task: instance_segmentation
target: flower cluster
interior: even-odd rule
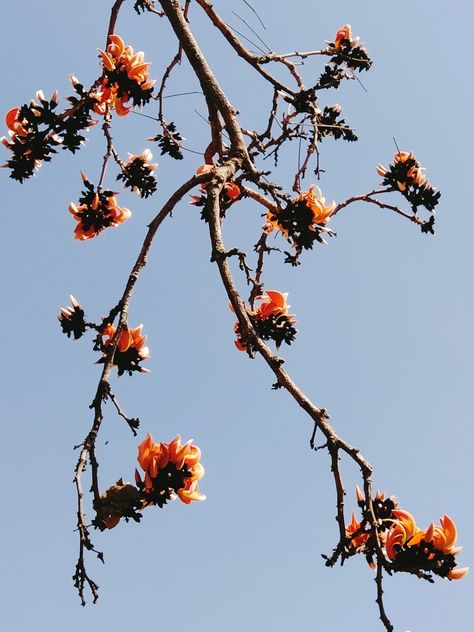
[[[460,579],[467,574],[468,568],[456,568],[455,556],[463,547],[456,547],[457,531],[453,520],[447,515],[441,518],[439,526],[433,523],[425,530],[419,529],[412,515],[407,511],[398,507],[398,500],[394,497],[385,498],[384,494],[378,490],[372,504],[377,526],[378,539],[388,560],[392,565],[393,570],[418,573],[430,573],[450,579]],[[350,553],[363,553],[372,568],[374,565],[374,558],[376,554],[376,544],[373,531],[369,523],[369,517],[364,495],[358,487],[356,492],[358,503],[364,517],[360,523],[353,512],[351,522],[346,528],[347,546]]]
[[[85,174],[81,174],[86,190],[82,192],[78,205],[72,202],[69,204],[69,211],[77,222],[77,225],[74,231],[75,235],[75,239],[83,241],[97,236],[105,229],[109,227],[115,227],[125,222],[131,215],[130,210],[119,206],[114,193],[108,190],[101,191],[90,182]]]
[[[415,158],[413,152],[399,151],[395,153],[393,162],[387,169],[379,163],[377,167],[377,174],[383,178],[383,184],[392,187],[400,192],[407,200],[411,204],[413,212],[416,213],[419,206],[422,206],[432,213],[439,200],[441,194],[429,182],[424,174],[424,169]]]
[[[133,106],[140,106],[149,102],[151,98],[155,81],[149,80],[148,71],[149,63],[145,63],[143,52],[134,53],[132,47],[126,46],[122,38],[117,35],[109,35],[109,43],[106,51],[99,50],[103,67],[103,76],[94,94],[95,100],[94,111],[98,114],[104,115],[108,109],[114,109],[119,116],[125,116],[130,112]],[[125,105],[131,101],[132,105]]]
[[[39,103],[32,99],[29,105],[24,105],[20,108],[13,108],[7,112],[5,120],[8,131],[8,138],[4,136],[1,139],[2,144],[14,154],[4,166],[11,169],[11,177],[21,182],[31,176],[41,166],[42,162],[51,160],[51,154],[56,153],[56,147],[62,144],[62,139],[55,133],[58,129],[58,117],[53,111],[57,105],[58,94],[54,93],[48,102],[42,92],[38,91],[36,95]]]
[[[359,37],[352,37],[352,27],[348,24],[340,28],[336,33],[334,41],[327,42],[328,46],[327,53],[331,55],[331,58],[320,77],[316,86],[318,88],[335,88],[339,87],[341,80],[347,78],[353,78],[353,71],[369,70],[372,64],[364,45],[359,42]]]
[[[205,495],[198,492],[198,483],[204,474],[204,469],[200,462],[201,454],[200,448],[193,444],[191,440],[182,445],[179,434],[169,443],[154,443],[149,433],[144,441],[138,447],[138,461],[145,474],[143,481],[140,474],[136,469],[136,482],[144,501],[144,506],[155,505],[162,507],[176,494],[184,504],[189,504],[193,501],[205,500]]]
[[[319,189],[312,184],[309,190],[301,193],[294,199],[287,202],[286,207],[275,210],[268,210],[266,217],[265,231],[270,234],[275,228],[279,230],[288,242],[300,253],[304,249],[312,249],[315,241],[326,243],[321,233],[331,233],[325,226],[336,206],[335,202],[327,204]]]
[[[296,321],[293,315],[288,313],[291,306],[287,304],[287,299],[288,293],[284,293],[274,290],[267,290],[263,296],[258,297],[259,304],[257,308],[253,310],[247,307],[247,312],[258,336],[263,340],[274,340],[278,349],[283,342],[289,345],[295,338],[297,331],[294,325]],[[239,321],[234,326],[234,331],[237,337],[235,341],[236,348],[242,351],[246,351],[250,357],[254,356],[256,350],[251,341],[243,334]]]
[[[413,517],[407,510],[394,510],[395,520],[386,537],[385,548],[387,557],[392,561],[395,570],[408,571],[424,571],[451,579],[460,579],[467,575],[468,567],[456,568],[455,556],[461,551],[462,547],[456,547],[457,532],[455,524],[447,514],[440,518],[440,525],[435,525],[433,521],[425,531],[418,528]]]
[[[124,327],[121,331],[117,343],[113,358],[113,364],[117,367],[119,376],[126,372],[131,376],[133,371],[143,372],[150,372],[139,364],[150,357],[149,349],[146,345],[147,337],[142,335],[143,324],[138,326],[134,328]],[[99,363],[104,363],[106,358],[108,348],[112,342],[116,332],[116,327],[109,323],[103,328],[102,335],[105,339],[102,344],[104,355],[99,361]]]
[[[157,187],[155,178],[153,174],[158,165],[149,163],[154,157],[149,149],[145,149],[141,154],[137,155],[129,153],[129,161],[123,165],[121,173],[117,176],[117,180],[123,180],[125,188],[130,188],[140,196],[146,198],[154,193]]]
[[[87,327],[84,318],[84,311],[77,301],[74,296],[70,295],[71,306],[66,308],[61,308],[58,318],[61,324],[62,332],[68,336],[68,339],[72,333],[75,340],[80,339],[85,332]]]
[[[51,161],[53,154],[57,153],[57,148],[66,149],[74,153],[86,138],[79,133],[97,122],[91,118],[90,112],[93,102],[84,91],[78,82],[75,90],[80,94],[80,98],[74,97],[66,97],[73,107],[61,114],[55,112],[58,104],[58,91],[54,93],[48,101],[41,90],[36,92],[36,100],[32,99],[29,104],[10,109],[6,115],[6,124],[8,132],[8,137],[1,137],[1,143],[14,154],[4,166],[11,170],[10,177],[21,182],[32,176],[42,163]]]
[[[220,196],[220,211],[221,217],[225,217],[226,210],[240,197],[241,193],[239,186],[235,182],[229,181],[224,184]],[[201,195],[191,195],[192,201],[190,204],[196,206],[203,207],[201,214],[201,218],[208,223],[209,219],[205,206],[207,200],[206,191],[209,183],[205,182],[200,185]],[[214,169],[214,165],[205,164],[198,168],[196,175],[209,172]]]

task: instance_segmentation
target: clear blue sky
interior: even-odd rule
[[[140,439],[150,430],[156,440],[170,440],[177,432],[201,445],[206,473],[201,486],[207,502],[149,509],[142,524],[125,524],[93,538],[107,560],[104,567],[89,558],[89,570],[101,586],[100,603],[81,609],[71,581],[77,552],[73,471],[77,455],[71,447],[82,440],[91,424],[90,404],[100,371],[87,341],[72,342],[61,335],[56,316],[72,292],[92,319],[105,315],[118,298],[150,219],[175,187],[198,167],[202,159],[188,152],[180,164],[159,156],[159,192],[145,202],[124,191],[120,199],[134,214],[126,224],[86,243],[73,242],[74,223],[66,208],[81,192],[80,168],[97,181],[103,144],[98,126],[77,156],[62,154],[21,187],[1,172],[2,357],[3,456],[1,466],[4,494],[0,584],[4,625],[8,632],[105,629],[123,632],[144,626],[162,631],[185,625],[198,632],[292,630],[377,632],[381,627],[374,602],[375,586],[363,558],[328,571],[320,558],[336,544],[335,501],[327,454],[309,452],[310,422],[284,392],[271,392],[272,377],[260,359],[251,361],[233,348],[233,318],[210,256],[209,236],[195,209],[183,201],[161,231],[132,303],[130,325],[143,323],[151,351],[150,374],[114,379],[114,388],[127,412],[142,419]],[[322,189],[331,201],[367,191],[379,183],[375,164],[391,162],[395,137],[401,149],[413,150],[442,194],[433,238],[397,216],[360,205],[350,207],[331,222],[339,237],[303,256],[303,265],[294,270],[272,255],[266,271],[266,288],[287,291],[300,328],[295,344],[283,350],[289,371],[317,404],[327,408],[338,433],[359,446],[375,468],[374,485],[394,494],[423,527],[447,512],[456,520],[463,549],[459,564],[473,566],[472,524],[473,364],[472,202],[473,8],[468,0],[422,0],[409,4],[361,1],[272,3],[253,0],[268,29],[258,32],[277,52],[318,48],[347,22],[366,44],[375,66],[361,77],[367,92],[354,81],[321,98],[324,105],[339,102],[361,138],[357,144],[324,142]],[[0,113],[28,101],[38,89],[70,95],[67,77],[73,72],[86,86],[98,75],[97,47],[103,47],[111,2],[20,1],[0,4],[4,58],[1,70]],[[397,631],[468,630],[472,620],[472,575],[460,582],[437,581],[434,586],[400,574],[386,583],[386,605]],[[217,32],[206,25],[199,8],[192,5],[191,20],[200,43],[247,127],[262,122],[270,95],[256,76],[224,50]],[[127,0],[115,31],[153,62],[151,76],[158,77],[177,47],[166,23],[155,16],[137,16]],[[109,405],[98,448],[102,486],[133,477],[137,442]],[[205,111],[197,96],[167,100],[168,118],[176,121],[190,149],[202,149],[209,131],[194,110]],[[246,201],[233,209],[225,235],[227,244],[250,250],[261,221],[261,209]],[[140,153],[158,130],[152,121],[132,115],[116,122],[113,132],[120,153]],[[215,1],[215,8],[240,30],[235,10],[257,30],[258,24],[242,1]],[[185,62],[169,83],[171,93],[197,89]],[[296,147],[281,160],[277,175],[289,189],[297,158]],[[358,473],[349,465],[344,468],[349,518]],[[321,67],[316,59],[305,67],[308,85]]]

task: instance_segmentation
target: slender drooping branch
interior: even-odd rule
[[[90,460],[94,507],[97,511],[100,506],[100,490],[98,478],[98,465],[95,455],[95,444],[103,419],[102,402],[110,397],[117,408],[116,398],[110,394],[110,377],[114,364],[114,356],[120,333],[127,324],[128,310],[134,287],[147,261],[148,254],[155,236],[162,223],[171,213],[182,197],[197,185],[209,179],[210,174],[202,174],[193,176],[178,188],[171,196],[151,222],[137,258],[129,276],[119,303],[119,317],[117,329],[107,350],[104,364],[93,401],[90,407],[95,411],[91,429],[80,447],[80,453],[74,473],[74,479],[76,487],[78,507],[77,512],[77,528],[79,536],[79,556],[74,577],[74,581],[79,593],[82,605],[85,605],[85,585],[89,586],[94,602],[98,599],[98,586],[87,574],[84,560],[85,550],[93,551],[103,560],[102,554],[95,550],[90,539],[89,529],[83,504],[82,473]],[[125,417],[130,426],[130,420]]]

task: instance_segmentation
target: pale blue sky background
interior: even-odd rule
[[[107,313],[119,295],[148,223],[175,186],[194,172],[201,160],[190,152],[181,163],[159,157],[159,192],[146,202],[124,191],[120,199],[134,214],[126,224],[84,244],[72,241],[74,223],[66,208],[80,194],[80,168],[97,181],[103,145],[98,126],[77,157],[63,153],[22,186],[1,173],[3,304],[2,311],[3,511],[0,586],[4,627],[8,632],[112,629],[117,632],[139,629],[165,630],[185,626],[198,632],[292,630],[377,632],[381,627],[374,602],[375,584],[363,559],[353,559],[341,569],[326,570],[320,556],[336,543],[335,501],[327,454],[309,452],[310,422],[284,392],[271,392],[272,377],[261,360],[250,361],[233,347],[233,320],[210,253],[207,231],[196,210],[183,202],[161,231],[132,303],[130,325],[144,323],[152,355],[149,376],[121,377],[113,386],[127,412],[142,418],[140,441],[149,430],[157,441],[193,437],[203,450],[205,503],[148,510],[142,525],[123,524],[107,534],[92,534],[107,563],[103,568],[90,557],[89,570],[101,586],[100,603],[81,609],[71,581],[77,552],[73,471],[77,455],[71,447],[82,440],[91,424],[90,403],[100,371],[88,341],[71,342],[60,333],[56,314],[73,292],[92,320]],[[317,404],[328,408],[337,431],[361,448],[375,468],[374,485],[395,494],[423,527],[446,512],[456,520],[463,549],[458,562],[473,566],[472,455],[473,299],[472,269],[473,9],[469,1],[420,0],[409,4],[362,1],[273,3],[253,0],[268,28],[261,36],[278,52],[317,48],[347,22],[367,45],[375,67],[361,77],[368,93],[350,81],[337,93],[322,94],[321,104],[342,103],[346,118],[359,132],[358,144],[324,142],[322,188],[327,197],[339,201],[377,186],[376,164],[391,162],[394,135],[401,149],[413,150],[442,194],[434,238],[389,213],[360,205],[345,210],[331,224],[338,234],[327,246],[304,254],[302,266],[293,270],[273,254],[265,272],[267,288],[288,291],[300,332],[293,347],[283,349],[289,371]],[[68,75],[73,73],[87,85],[98,75],[97,47],[103,47],[111,3],[19,0],[0,4],[3,51],[0,112],[29,101],[37,89],[69,95]],[[397,631],[469,630],[472,622],[472,575],[459,583],[438,580],[433,586],[400,574],[386,583],[386,605]],[[270,94],[255,74],[223,49],[217,33],[205,24],[200,9],[193,5],[190,17],[197,37],[247,127],[262,123]],[[158,76],[176,50],[166,22],[154,16],[137,16],[128,0],[115,30],[153,62],[151,76]],[[134,475],[137,441],[109,406],[98,446],[102,486]],[[199,96],[167,100],[168,118],[176,121],[190,149],[202,149],[209,130],[192,109],[205,110]],[[225,233],[227,245],[250,249],[262,220],[257,205],[242,202],[232,210]],[[121,154],[141,152],[158,129],[151,120],[131,115],[115,122],[113,133]],[[215,7],[240,30],[232,9],[259,27],[242,1],[215,1]],[[171,92],[197,89],[185,62],[169,83]],[[288,188],[296,162],[296,144],[281,162],[277,175]],[[349,518],[358,473],[344,466]],[[308,85],[321,67],[316,59],[305,68]]]

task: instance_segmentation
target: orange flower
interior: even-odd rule
[[[370,537],[370,533],[363,531],[359,532],[361,528],[361,524],[356,518],[353,511],[351,523],[346,527],[346,536],[351,538],[349,546],[355,549],[358,549],[364,545]],[[353,537],[357,532],[359,534]]]
[[[246,307],[247,312],[254,325],[258,336],[265,340],[275,340],[278,349],[283,341],[290,345],[298,331],[293,326],[296,322],[294,315],[288,313],[290,307],[287,303],[287,299],[288,293],[284,293],[274,290],[269,290],[255,300],[262,301],[253,312],[250,308]],[[246,341],[242,337],[240,325],[237,321],[234,326],[234,331],[237,337],[234,343],[239,351],[249,351],[249,347]],[[232,305],[229,303],[231,311],[234,311]]]
[[[232,182],[226,182],[226,183],[223,188],[224,194],[228,201],[230,201],[234,200],[239,197],[240,193],[240,189],[237,184],[231,181]]]
[[[283,293],[273,290],[267,290],[264,295],[257,299],[262,301],[255,313],[256,318],[263,321],[273,315],[287,315],[288,311],[291,306],[287,304],[287,299],[288,293]]]
[[[142,335],[143,323],[137,327],[133,328],[124,327],[120,333],[113,359],[113,363],[118,367],[118,374],[121,375],[126,371],[131,375],[132,371],[147,372],[150,370],[140,366],[140,362],[147,360],[150,356],[149,349],[146,345],[147,336]],[[110,345],[115,335],[116,329],[112,324],[107,324],[102,332],[102,336],[106,338],[103,343],[105,348]],[[104,362],[105,356],[99,361]]]
[[[463,547],[455,547],[457,536],[456,526],[452,519],[447,514],[442,518],[440,518],[440,525],[435,525],[433,521],[426,531],[424,538],[425,542],[432,542],[435,548],[446,554],[451,554],[455,555],[461,551]]]
[[[94,95],[97,104],[93,108],[96,113],[104,115],[108,108],[114,109],[119,116],[125,116],[132,110],[132,104],[128,108],[125,104],[132,100],[134,105],[140,105],[149,101],[151,94],[151,90],[156,81],[149,81],[148,73],[149,63],[144,62],[144,53],[140,51],[134,54],[132,47],[126,46],[122,38],[117,35],[109,35],[109,43],[105,52],[99,49],[104,71],[104,77]]]
[[[75,239],[83,241],[94,237],[98,235],[105,229],[109,227],[115,227],[125,222],[131,215],[130,210],[119,206],[116,199],[115,194],[109,191],[95,191],[93,185],[88,181],[86,175],[81,173],[86,189],[79,201],[78,205],[71,202],[68,209],[78,224],[75,229]]]
[[[312,216],[307,220],[309,225],[305,226],[306,230],[314,232],[328,221],[336,206],[335,202],[327,204],[319,188],[312,184],[308,191],[301,192],[298,196],[291,201],[291,205],[299,217],[296,204],[302,203],[312,212]],[[281,224],[278,217],[278,213],[268,209],[264,229],[267,233],[271,233],[275,229],[279,230],[286,239],[291,238],[290,229]],[[314,190],[317,189],[317,194]],[[318,230],[325,230],[320,228]]]
[[[395,168],[397,164],[403,164],[409,160],[413,160],[416,163],[406,172],[406,178],[409,182],[397,180],[397,185],[400,191],[404,192],[408,184],[415,184],[421,187],[427,183],[427,179],[423,172],[424,172],[424,168],[416,162],[413,152],[401,151],[395,152],[393,165]],[[382,164],[378,163],[377,170],[378,176],[384,177],[390,172]]]
[[[337,31],[334,41],[334,46],[337,50],[339,48],[343,40],[347,40],[350,42],[351,46],[355,46],[360,38],[352,38],[351,25],[346,24]]]
[[[13,139],[17,136],[25,136],[27,133],[25,126],[27,123],[26,119],[19,120],[18,116],[19,114],[19,108],[11,108],[7,113],[5,119],[6,125],[8,129],[8,133],[11,139]],[[7,146],[8,141],[4,136],[1,142]]]
[[[226,202],[231,203],[239,197],[241,193],[240,189],[237,184],[230,180],[223,185],[222,193]],[[215,167],[215,165],[205,164],[197,168],[196,175],[198,175],[212,171]],[[192,200],[191,205],[203,206],[203,196],[191,195]],[[205,194],[209,183],[204,181],[200,186],[200,190],[202,194]]]
[[[313,213],[313,224],[324,224],[333,212],[336,206],[334,201],[330,204],[326,205],[325,200],[319,188],[314,185],[312,185],[309,190],[300,194],[296,200],[297,201],[303,201],[306,205]],[[314,191],[315,187],[318,191],[318,195]]]
[[[387,556],[392,560],[396,558],[398,550],[403,547],[408,546],[413,546],[419,543],[425,537],[425,532],[417,528],[414,518],[409,512],[401,509],[394,509],[392,513],[396,518],[390,531],[388,532],[385,544]]]
[[[205,495],[198,492],[198,482],[204,474],[204,469],[200,462],[201,452],[199,448],[193,444],[191,440],[182,445],[179,434],[169,443],[154,443],[150,433],[138,447],[138,461],[145,473],[144,482],[136,471],[136,483],[150,499],[149,504],[157,504],[161,506],[172,497],[172,492],[175,492],[183,503],[188,504],[192,501],[205,500]]]

